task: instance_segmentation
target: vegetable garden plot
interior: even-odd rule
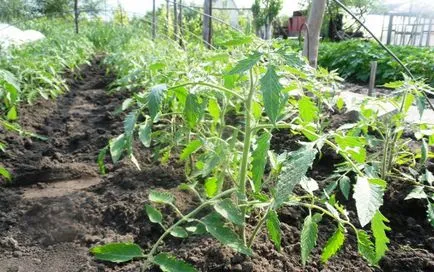
[[[36,141],[17,146],[5,161],[18,171],[16,177],[19,187],[2,189],[4,213],[1,218],[5,257],[0,262],[9,267],[23,265],[30,271],[84,270],[135,271],[140,269],[171,271],[181,267],[183,271],[236,271],[351,270],[364,271],[401,269],[407,265],[418,271],[432,270],[432,152],[433,134],[430,125],[420,124],[411,127],[414,133],[407,135],[402,121],[412,103],[421,105],[421,91],[430,87],[410,80],[393,84],[399,91],[391,100],[401,113],[382,120],[373,109],[362,105],[360,119],[348,123],[340,117],[346,115],[345,102],[337,98],[339,76],[321,69],[313,70],[291,49],[279,42],[257,44],[253,38],[241,43],[230,41],[225,44],[231,48],[231,56],[224,50],[207,51],[198,45],[189,45],[185,51],[172,42],[163,40],[154,43],[142,37],[133,37],[104,59],[105,69],[117,75],[110,86],[112,97],[97,89],[107,84],[86,84],[88,79],[103,80],[104,74],[98,69],[83,81],[85,85],[58,99],[59,106],[52,119],[36,121],[46,125],[55,124],[49,143]],[[90,188],[52,197],[25,199],[19,194],[25,184],[44,180],[36,174],[50,169],[50,162],[64,160],[53,173],[64,174],[62,167],[69,163],[87,164],[91,177],[98,170],[106,174],[100,183]],[[72,260],[79,260],[79,268],[65,261],[52,268],[36,256],[58,255],[59,260],[66,260],[63,248],[72,247]],[[20,177],[20,152],[31,156],[34,171]],[[53,176],[52,181],[65,180],[64,176]],[[28,110],[43,111],[43,104]],[[419,148],[409,149],[409,144],[416,144]],[[40,135],[48,132],[36,127]],[[92,256],[86,254],[86,248],[91,248]],[[402,263],[403,255],[409,261]]]

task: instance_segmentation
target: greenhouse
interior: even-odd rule
[[[426,272],[434,270],[434,5],[430,0],[19,0],[0,0],[0,272],[175,272],[210,271],[264,272],[321,271]]]

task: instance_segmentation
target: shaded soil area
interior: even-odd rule
[[[81,79],[70,81],[71,91],[54,101],[39,101],[35,105],[23,107],[20,112],[23,128],[48,137],[47,141],[23,137],[3,132],[1,138],[8,143],[8,153],[0,155],[2,163],[14,173],[14,186],[0,187],[0,272],[73,272],[100,271],[115,272],[140,271],[140,263],[136,261],[122,265],[116,265],[97,262],[87,253],[90,246],[115,241],[133,241],[139,244],[147,251],[163,232],[158,225],[150,223],[144,211],[149,190],[168,191],[175,195],[177,205],[183,213],[189,211],[199,203],[195,196],[177,189],[178,185],[184,181],[183,166],[173,162],[165,166],[152,161],[150,151],[143,148],[138,149],[142,170],[138,170],[125,159],[115,166],[108,163],[108,173],[105,177],[98,176],[96,160],[100,149],[104,147],[109,139],[121,133],[123,116],[113,114],[125,98],[121,95],[109,95],[104,89],[109,82],[98,59],[89,67],[84,67]],[[325,220],[320,228],[318,244],[308,265],[303,269],[300,258],[300,231],[307,211],[300,208],[288,207],[280,211],[281,228],[283,234],[281,251],[277,252],[263,230],[254,245],[255,256],[247,257],[236,253],[220,244],[208,236],[196,236],[183,240],[169,237],[161,249],[169,251],[193,264],[201,271],[351,271],[434,271],[434,241],[432,229],[427,225],[423,204],[417,201],[402,201],[409,189],[403,185],[394,185],[387,195],[382,212],[391,220],[390,250],[379,268],[370,267],[358,254],[355,238],[350,235],[343,249],[325,266],[320,261],[321,249],[335,229],[335,223]],[[334,164],[340,160],[334,153],[326,153],[315,165],[311,175],[319,179],[330,174]],[[290,150],[297,146],[296,139],[283,130],[273,138],[272,147],[280,151]],[[171,223],[176,218],[173,213],[166,220]],[[252,217],[249,223],[255,223],[257,219]],[[350,217],[355,217],[354,212],[350,212]],[[353,207],[352,201],[345,203]]]

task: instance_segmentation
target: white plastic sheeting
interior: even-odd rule
[[[11,25],[0,23],[0,48],[7,48],[11,46],[18,46],[27,43],[43,39],[45,37],[41,32],[33,30],[27,30],[23,31],[18,28]]]

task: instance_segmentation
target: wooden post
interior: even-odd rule
[[[179,0],[179,9],[178,20],[179,36],[179,42],[180,46],[183,46],[183,40],[182,42],[183,34],[182,21],[183,13],[182,0]]]
[[[173,23],[174,27],[174,39],[175,41],[178,40],[178,22],[177,24],[178,18],[177,5],[177,1],[175,0],[173,1],[174,7],[174,19]]]
[[[432,32],[432,28],[433,20],[432,17],[429,21],[428,31],[427,35],[426,46],[429,47],[430,47],[430,41]]]
[[[210,48],[210,45],[212,41],[212,18],[211,20],[212,12],[212,0],[204,0],[204,7],[203,26],[203,39],[207,47]]]
[[[374,92],[376,77],[377,65],[377,61],[372,61],[371,63],[371,67],[370,78],[369,83],[368,96],[375,96],[375,92]]]
[[[170,29],[170,9],[169,0],[166,0],[166,25],[167,35],[169,35]]]
[[[78,34],[79,32],[79,17],[78,4],[78,0],[74,0],[74,17],[75,29],[75,33]]]
[[[387,39],[386,44],[389,45],[391,44],[392,35],[393,27],[393,21],[394,17],[393,15],[389,15],[389,21],[388,28]]]
[[[152,19],[152,39],[155,40],[156,36],[156,5],[155,0],[153,0],[153,4]]]
[[[310,11],[308,20],[307,24],[308,28],[307,34],[305,36],[303,55],[309,59],[309,64],[316,69],[317,65],[318,51],[319,47],[320,33],[321,28],[325,12],[326,4],[326,0],[316,0],[312,2],[311,11]]]

